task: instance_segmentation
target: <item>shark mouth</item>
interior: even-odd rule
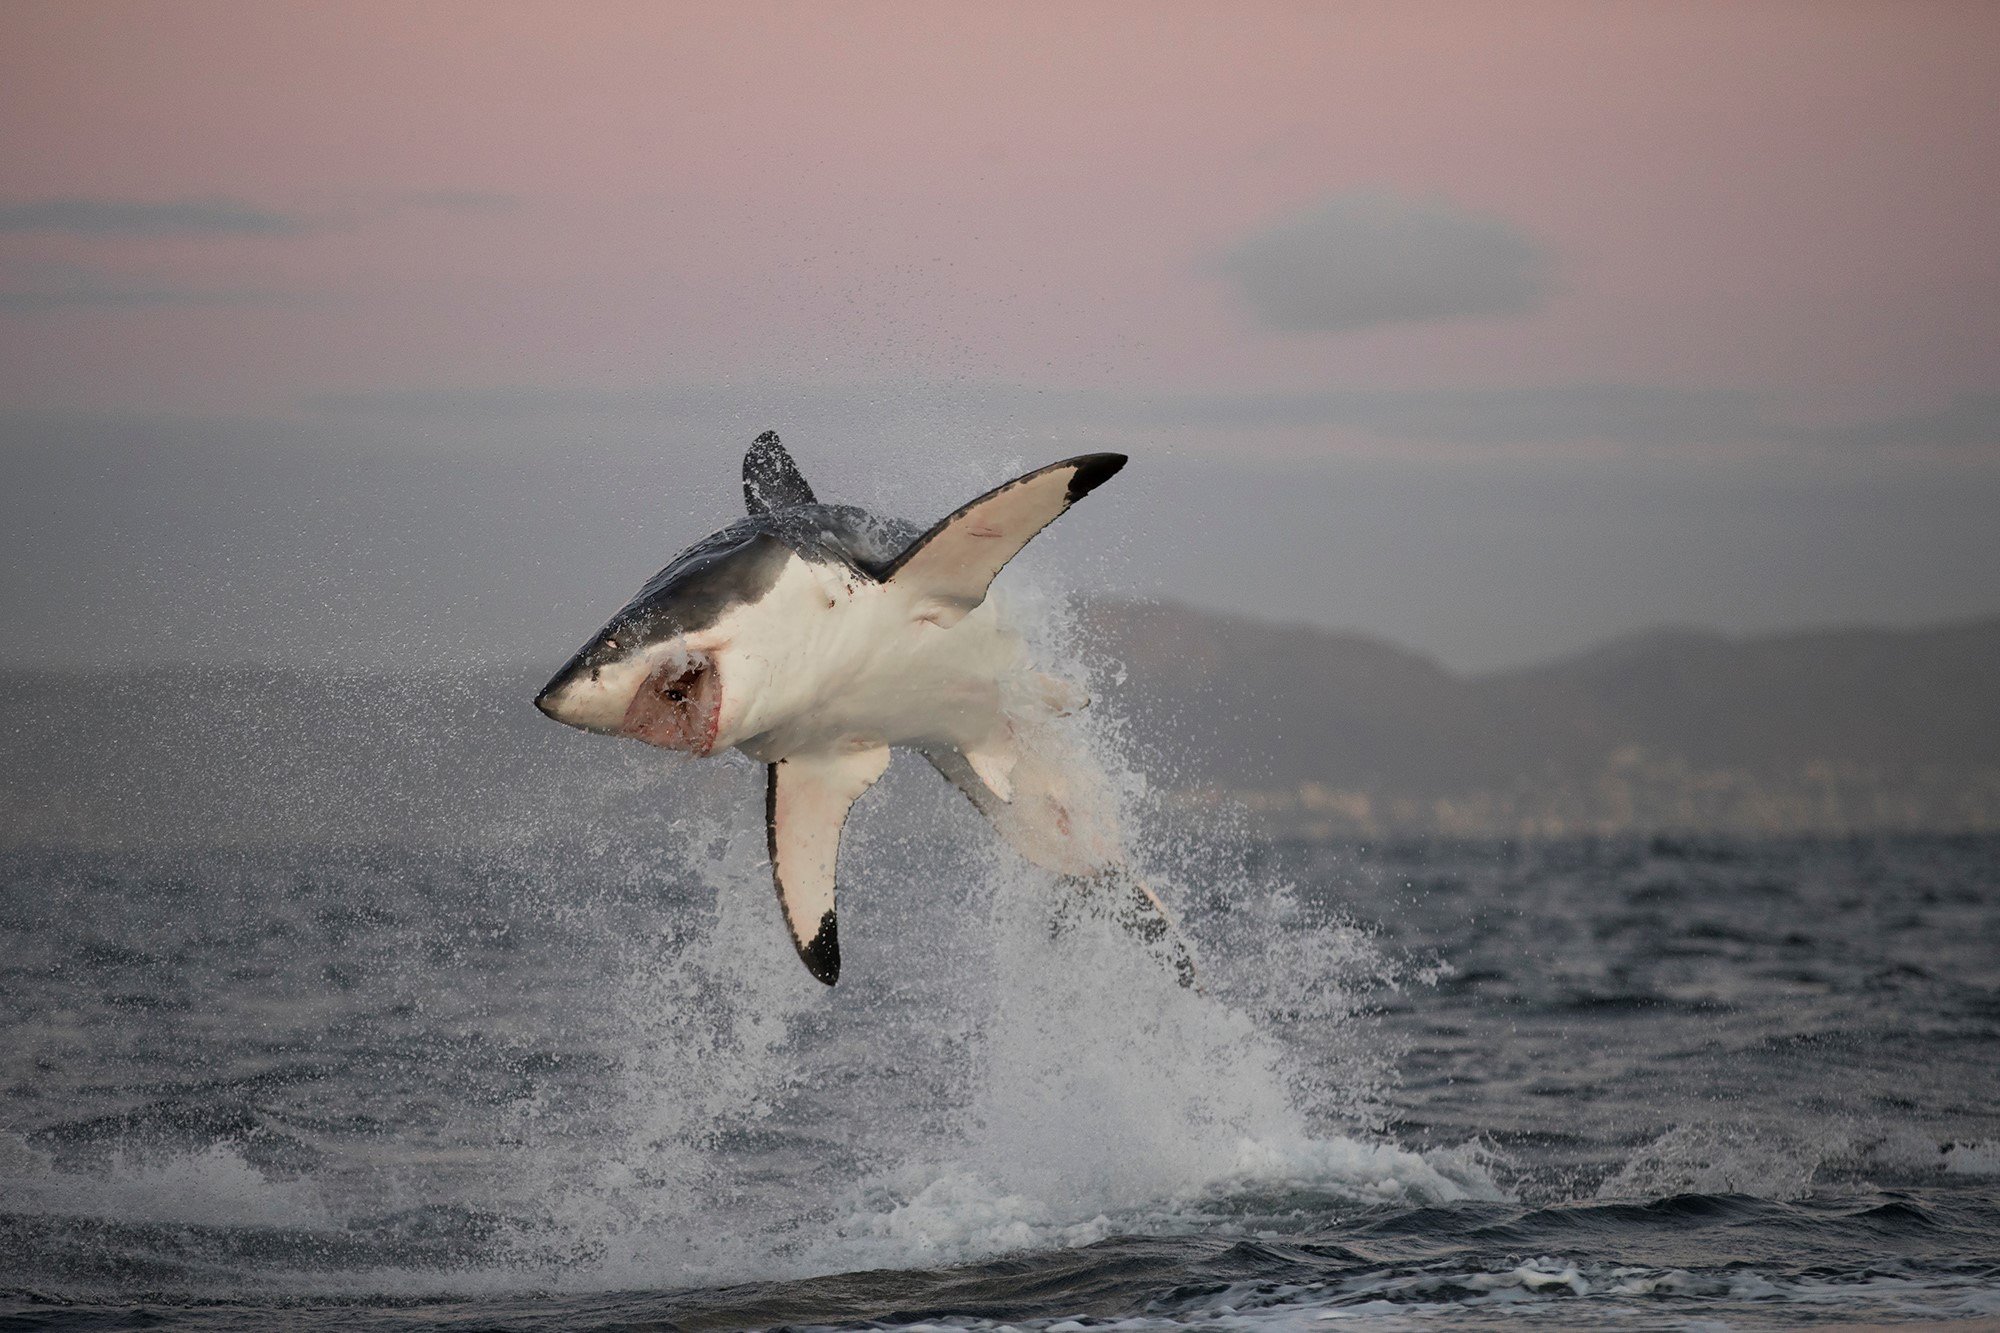
[[[662,748],[707,756],[714,748],[721,718],[722,691],[719,672],[709,658],[702,654],[677,655],[655,667],[633,695],[618,729],[619,734]]]

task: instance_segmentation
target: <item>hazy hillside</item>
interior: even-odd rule
[[[1127,719],[1157,783],[1189,801],[1238,799],[1281,831],[1310,836],[1421,832],[1503,835],[1663,829],[1818,832],[2000,829],[2000,619],[1910,632],[1846,630],[1739,640],[1688,631],[1645,634],[1532,669],[1469,679],[1379,640],[1166,606],[1098,604],[1085,615],[1098,660],[1122,664],[1123,682],[1101,691],[1097,707]],[[548,725],[527,703],[542,672],[526,668],[413,678],[247,670],[162,670],[102,675],[0,673],[0,840],[260,840],[493,836],[619,817],[624,806],[657,818],[665,793],[752,784],[749,766],[690,768],[639,746],[611,745]]]
[[[1455,676],[1433,662],[1365,637],[1274,625],[1171,606],[1096,606],[1091,620],[1107,652],[1128,664],[1131,679],[1116,705],[1130,710],[1140,736],[1183,738],[1173,748],[1182,770],[1244,797],[1281,824],[1303,832],[1418,830],[1495,833],[1674,828],[1839,832],[1858,828],[2000,828],[2000,619],[1914,631],[1844,630],[1744,639],[1676,630],[1639,635],[1538,667],[1478,679]]]
[[[1585,758],[1607,746],[1630,743],[1680,753],[1696,764],[1765,767],[1824,761],[1876,764],[1980,764],[2000,760],[2000,618],[1968,624],[1914,631],[1842,630],[1742,640],[1697,633],[1662,633],[1621,640],[1584,655],[1482,682],[1482,689],[1496,706],[1521,716],[1563,719],[1571,758]]]

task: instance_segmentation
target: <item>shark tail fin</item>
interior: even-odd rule
[[[816,503],[816,497],[775,432],[768,430],[756,437],[746,453],[743,463],[743,489],[748,513],[756,515],[779,509]]]
[[[1051,924],[1051,935],[1058,935],[1071,926],[1079,912],[1100,912],[1138,941],[1144,951],[1167,970],[1182,989],[1199,989],[1193,958],[1179,929],[1158,896],[1128,869],[1121,866],[1090,875],[1063,877],[1062,886],[1074,892],[1059,903]]]
[[[971,501],[921,535],[886,568],[881,580],[903,585],[917,596],[919,617],[949,628],[982,602],[994,577],[1032,538],[1076,502],[1119,471],[1128,460],[1123,454],[1099,453],[1064,460],[1019,477]]]
[[[927,748],[921,752],[987,818],[1001,838],[1028,861],[1054,873],[1061,896],[1052,921],[1052,934],[1058,935],[1085,917],[1109,919],[1132,936],[1182,987],[1199,989],[1192,954],[1172,915],[1131,866],[1120,849],[1092,831],[1093,821],[1085,810],[1073,804],[1070,793],[1050,785],[1056,774],[1031,752],[1012,755],[1015,791],[999,791],[971,756],[957,749]]]

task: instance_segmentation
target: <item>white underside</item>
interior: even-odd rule
[[[1032,678],[1020,638],[1005,627],[989,601],[946,629],[925,618],[908,588],[792,557],[767,596],[734,610],[709,630],[686,639],[687,648],[708,653],[720,665],[724,704],[716,748],[735,747],[759,761],[880,746],[945,747],[982,754],[1006,744],[1009,704],[1030,694]]]

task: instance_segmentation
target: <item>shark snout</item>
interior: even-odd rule
[[[580,669],[578,659],[574,658],[554,674],[540,689],[534,697],[534,706],[545,715],[558,722],[566,722],[564,702],[565,698],[580,677],[588,674],[587,669]]]
[[[552,678],[533,699],[538,710],[557,723],[603,735],[622,735],[622,723],[634,694],[645,677],[647,665],[636,659],[607,663],[595,662],[581,653]]]
[[[592,714],[614,714],[615,710],[607,700],[599,699],[593,672],[572,662],[550,679],[534,697],[534,705],[541,713],[557,722],[587,730],[601,730],[606,719]]]

